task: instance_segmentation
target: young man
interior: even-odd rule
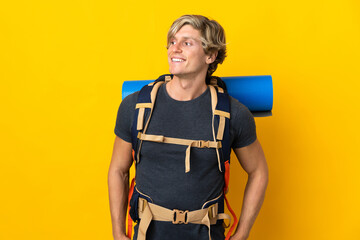
[[[210,239],[215,240],[224,239],[224,228],[221,220],[226,218],[219,206],[219,213],[214,217],[202,208],[210,201],[223,201],[224,175],[219,167],[218,157],[214,148],[191,147],[191,157],[184,162],[185,153],[190,154],[190,146],[151,141],[143,141],[139,156],[141,160],[137,164],[136,187],[134,191],[143,198],[136,198],[136,211],[140,219],[139,223],[135,226],[134,239],[158,239],[189,240]],[[212,74],[216,69],[218,63],[222,63],[226,55],[226,47],[224,30],[216,21],[197,15],[185,15],[175,21],[168,32],[168,54],[169,70],[172,75],[172,79],[161,85],[158,91],[151,119],[145,134],[161,136],[171,139],[200,139],[208,142],[215,140],[212,125],[211,91],[208,84]],[[234,234],[230,239],[235,240],[247,239],[252,226],[263,202],[268,181],[268,173],[267,164],[260,144],[256,136],[255,123],[253,117],[247,108],[230,96],[230,144],[243,168],[248,174],[248,180],[245,191],[239,223]],[[132,127],[137,99],[139,91],[124,99],[119,108],[115,130],[116,137],[108,177],[110,205],[114,240],[128,239],[125,234],[125,220],[129,187],[129,169],[133,162],[132,151]],[[162,212],[171,212],[171,220],[164,220],[167,214],[156,217],[158,209]],[[202,214],[199,221],[192,216],[196,213]],[[173,224],[185,222],[189,224]]]

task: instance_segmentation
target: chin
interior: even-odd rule
[[[186,73],[179,71],[169,71],[170,73],[176,76],[185,75]]]
[[[177,70],[171,69],[169,69],[169,72],[174,75],[181,75],[182,73],[182,72]]]

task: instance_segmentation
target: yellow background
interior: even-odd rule
[[[265,202],[248,239],[292,240],[315,239],[360,239],[359,112],[360,5],[358,0],[316,1],[312,0],[296,1],[279,0],[231,1],[108,1],[72,0],[56,1],[34,0],[30,1],[1,1],[0,6],[0,79],[1,125],[0,172],[0,239],[112,239],[107,188],[107,172],[112,151],[116,113],[121,100],[121,87],[124,80],[152,79],[168,71],[166,56],[166,33],[173,20],[182,15],[190,13],[203,14],[220,22],[226,31],[228,44],[228,57],[215,74],[220,76],[272,75],[274,87],[274,108],[272,117],[256,119],[257,132],[267,157],[270,179]],[[237,162],[233,160],[230,195],[231,201],[239,214],[247,175]]]

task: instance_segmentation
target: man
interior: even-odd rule
[[[227,218],[220,212],[212,224],[207,223],[209,216],[205,214],[200,223],[191,219],[191,212],[198,212],[208,201],[221,199],[224,186],[224,173],[219,171],[216,150],[209,148],[191,148],[191,161],[184,167],[184,155],[188,153],[186,146],[148,141],[143,141],[139,156],[141,160],[137,164],[136,187],[134,191],[145,199],[142,208],[147,208],[147,215],[155,215],[156,208],[172,212],[173,208],[189,212],[176,212],[173,221],[181,215],[182,219],[180,223],[189,221],[189,224],[175,224],[171,221],[150,220],[144,228],[146,214],[140,215],[140,222],[135,226],[134,239],[210,239],[215,240],[224,239],[224,228],[221,219]],[[224,30],[216,21],[197,15],[185,15],[175,21],[168,32],[168,55],[169,69],[173,79],[161,85],[158,91],[154,108],[146,133],[164,136],[169,138],[213,140],[211,98],[208,83],[218,63],[222,63],[226,55],[226,47]],[[268,170],[262,147],[257,139],[254,120],[248,109],[234,98],[230,98],[230,143],[241,165],[248,174],[248,180],[245,191],[239,223],[234,234],[230,239],[235,240],[247,239],[252,226],[263,202],[268,181]],[[110,205],[114,240],[127,239],[125,231],[125,220],[129,187],[129,169],[133,162],[131,130],[133,122],[136,103],[139,91],[124,99],[119,108],[115,131],[116,137],[108,177]]]

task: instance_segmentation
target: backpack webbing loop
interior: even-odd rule
[[[230,118],[230,114],[229,112],[225,112],[220,110],[215,110],[214,115],[218,115],[219,117],[219,123],[217,135],[217,140],[222,140],[223,138],[225,126],[225,118],[231,119]]]
[[[150,108],[150,109],[152,108],[152,104],[150,103],[140,103],[136,104],[136,105],[135,109],[139,109],[139,111],[137,121],[137,130],[142,130],[143,126],[144,116],[145,112],[145,108]]]

